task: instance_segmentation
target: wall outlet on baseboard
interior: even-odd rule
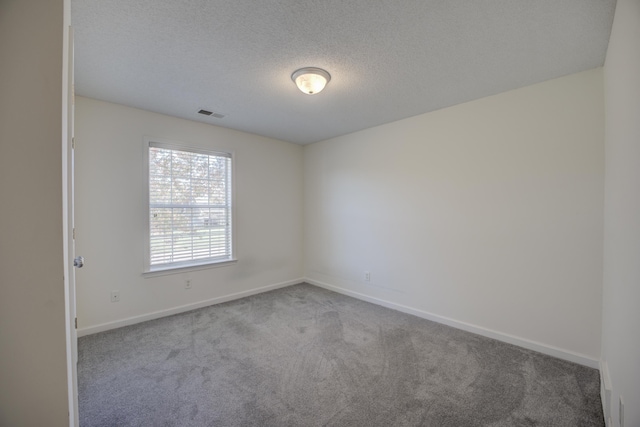
[[[115,290],[111,291],[110,299],[112,303],[121,301],[120,300],[120,295],[118,290]]]
[[[364,281],[366,282],[370,282],[371,280],[370,272],[369,271],[365,271],[364,274]]]
[[[192,285],[192,283],[191,279],[187,279],[184,281],[184,285],[185,289],[191,289]]]

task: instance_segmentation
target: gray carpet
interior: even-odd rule
[[[219,305],[80,338],[78,374],[81,426],[515,426],[603,426],[598,371],[361,301],[306,284],[301,284]]]

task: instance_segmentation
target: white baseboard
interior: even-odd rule
[[[83,328],[77,330],[78,337],[89,335],[139,323],[193,310],[196,309],[226,302],[257,294],[301,283],[305,280],[301,278],[248,290],[193,303],[136,316]]]
[[[206,300],[136,316],[83,328],[77,330],[78,337],[84,336],[164,317],[234,300],[253,295],[305,282],[339,293],[365,301],[446,325],[515,345],[596,369],[601,369],[600,362],[590,357],[555,347],[463,322],[378,298],[370,296],[309,278],[301,278],[214,298]]]
[[[600,372],[601,394],[601,399],[606,427],[611,427],[611,409],[612,404],[611,400],[612,390],[612,385],[609,371],[607,362],[603,360],[600,363]]]
[[[375,304],[413,315],[439,323],[511,344],[535,351],[592,368],[599,369],[599,361],[590,357],[563,349],[507,334],[464,322],[441,316],[417,309],[378,298],[373,297],[357,292],[308,278],[305,278],[304,281],[311,284],[333,291]]]

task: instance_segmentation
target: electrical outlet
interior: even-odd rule
[[[111,291],[111,302],[119,302],[120,300],[120,296],[119,291],[115,290],[113,291]]]
[[[365,271],[364,274],[364,281],[366,282],[370,282],[371,280],[371,276],[369,271]]]
[[[623,398],[621,395],[619,398],[619,419],[620,427],[624,427],[624,403]]]
[[[186,289],[191,289],[192,285],[191,279],[186,279],[184,283],[185,290]]]

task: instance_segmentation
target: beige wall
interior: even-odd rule
[[[87,259],[85,267],[77,272],[78,319],[81,334],[115,327],[212,303],[228,297],[245,295],[266,287],[297,283],[302,279],[302,146],[236,131],[85,98],[78,97],[76,103],[76,251]],[[227,266],[153,277],[143,277],[144,222],[147,211],[144,204],[143,143],[145,136],[178,141],[191,145],[233,152],[235,165],[236,225],[236,254],[239,262]],[[110,290],[119,290],[121,299],[119,303],[110,303]],[[184,287],[184,281],[189,277],[193,287],[187,291]]]
[[[640,324],[640,209],[640,2],[636,0],[618,0],[605,66],[606,121],[605,154],[605,215],[602,358],[605,374],[610,376],[612,388],[610,399],[604,393],[603,400],[605,411],[611,415],[612,426],[619,426],[619,400],[621,396],[625,403],[625,427],[640,426],[640,335],[637,330]]]
[[[597,367],[600,351],[603,209],[603,137],[604,133],[602,69],[595,69],[347,135],[305,147],[305,274],[313,282],[474,331]],[[364,271],[370,271],[371,283],[364,280]]]
[[[61,0],[8,0],[0,2],[0,273],[0,426],[64,426],[70,424],[68,418],[63,240],[62,171],[63,73],[64,20],[68,18],[68,2]]]

